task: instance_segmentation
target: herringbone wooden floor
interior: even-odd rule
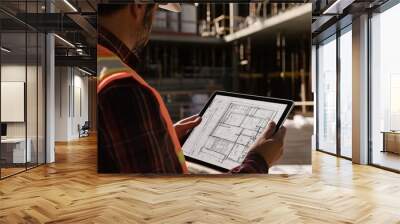
[[[353,165],[348,161],[317,152],[313,153],[313,174],[297,176],[270,176],[258,175],[234,177],[230,176],[206,177],[201,176],[189,177],[153,177],[118,175],[97,175],[96,170],[96,146],[94,138],[86,138],[80,141],[57,145],[57,163],[40,167],[7,179],[0,181],[0,223],[179,223],[386,223],[400,223],[400,175],[367,166]]]

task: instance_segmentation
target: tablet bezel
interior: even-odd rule
[[[281,127],[283,123],[286,119],[294,106],[294,102],[290,100],[274,98],[270,97],[251,95],[247,94],[237,93],[222,91],[215,91],[209,99],[199,114],[200,118],[204,114],[210,105],[213,101],[216,95],[228,96],[233,97],[247,99],[267,102],[283,104],[286,104],[286,107],[281,117],[276,126],[275,132]],[[227,172],[230,170],[213,164],[185,155],[184,155],[186,160],[198,164],[223,172]],[[190,131],[185,137],[182,146],[182,150],[184,154],[183,146],[190,135],[192,131]]]

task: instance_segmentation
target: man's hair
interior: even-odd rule
[[[119,11],[127,6],[127,4],[98,4],[98,15],[101,16],[109,16]]]

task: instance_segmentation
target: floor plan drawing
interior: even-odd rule
[[[206,143],[200,150],[200,153],[208,154],[209,157],[214,157],[218,162],[222,163],[226,160],[230,160],[238,163],[242,162],[247,153],[249,148],[264,129],[269,122],[273,119],[277,112],[275,111],[259,108],[257,106],[245,105],[233,102],[229,104],[227,109],[211,133]]]
[[[277,122],[285,109],[285,105],[277,104],[266,102],[222,96],[216,96],[216,97],[202,116],[202,122],[193,131],[183,146],[184,154],[190,157],[229,169],[231,169],[241,164],[246,156],[250,147],[264,130],[268,123],[273,120]]]

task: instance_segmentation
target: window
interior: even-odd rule
[[[340,48],[339,53],[340,51],[340,108],[340,155],[345,157],[352,158],[352,38],[351,25],[343,30],[339,40]]]
[[[400,66],[398,54],[400,47],[399,41],[400,37],[400,31],[397,27],[400,20],[400,4],[399,4],[379,14],[375,14],[371,19],[371,84],[370,112],[371,126],[370,135],[372,143],[371,150],[371,161],[373,164],[397,170],[400,170],[400,103],[399,99],[400,93]]]
[[[317,101],[318,99],[317,114],[318,117],[317,122],[318,127],[317,130],[317,149],[331,153],[336,153],[336,131],[336,84],[336,78],[337,74],[336,69],[336,36],[333,36],[325,42],[319,45],[317,55],[318,53],[317,60],[318,65],[317,72],[318,77],[317,90]]]

